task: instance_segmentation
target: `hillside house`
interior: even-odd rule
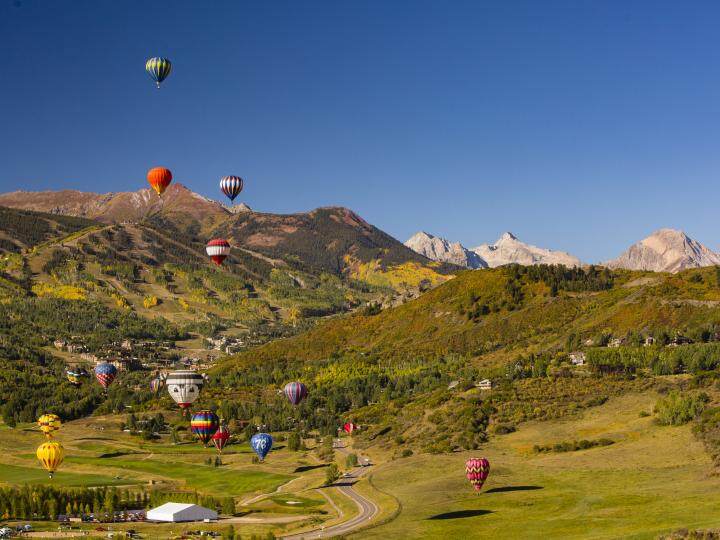
[[[116,367],[118,371],[133,371],[137,370],[141,368],[141,362],[136,358],[115,358],[110,363]]]
[[[613,338],[611,339],[610,339],[607,345],[607,347],[612,348],[617,348],[623,345],[625,341],[621,338]]]
[[[475,384],[476,387],[483,391],[490,390],[493,388],[493,384],[491,380],[487,379],[483,379]]]
[[[586,361],[586,357],[585,353],[580,351],[570,352],[568,356],[572,365],[577,366],[581,366],[585,365]]]
[[[649,337],[646,337],[643,343],[643,346],[647,347],[649,346],[653,346],[655,343],[655,338],[651,336],[647,336]]]

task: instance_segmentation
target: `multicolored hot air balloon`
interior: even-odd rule
[[[244,182],[242,178],[238,176],[223,176],[220,181],[220,189],[234,204],[234,200],[237,196],[243,189]]]
[[[183,411],[186,415],[186,411],[199,396],[202,387],[205,381],[205,377],[201,374],[191,370],[172,371],[166,378],[165,383],[169,393],[173,399]]]
[[[162,388],[164,384],[164,379],[160,376],[153,378],[150,383],[150,388],[153,393],[157,395],[160,391]]]
[[[102,385],[104,389],[107,389],[109,385],[113,382],[115,378],[117,373],[117,369],[114,365],[107,362],[102,362],[97,364],[95,368],[95,375],[98,382]]]
[[[284,392],[291,404],[298,405],[301,401],[307,397],[308,393],[306,386],[300,382],[291,382],[286,384],[284,388]]]
[[[471,458],[466,461],[466,476],[476,491],[480,491],[489,474],[490,466],[489,461],[485,458]]]
[[[221,239],[213,239],[208,242],[206,249],[207,254],[217,266],[221,265],[226,258],[230,253],[231,247],[227,240]]]
[[[57,415],[53,414],[44,414],[39,417],[37,423],[40,429],[44,434],[47,438],[52,438],[55,431],[59,430],[61,426],[61,420]]]
[[[196,435],[205,447],[217,431],[219,426],[219,418],[215,413],[209,410],[201,410],[194,414],[191,419],[190,426],[192,433]]]
[[[172,181],[172,174],[169,169],[162,167],[156,167],[149,170],[147,174],[147,180],[151,187],[156,191],[159,196],[161,196]]]
[[[77,372],[67,369],[66,370],[66,377],[69,382],[76,387],[81,385],[81,381],[80,380],[81,374]]]
[[[51,479],[54,473],[59,467],[63,461],[64,457],[64,450],[61,444],[55,441],[48,441],[39,446],[36,451],[36,455],[41,464],[48,472]]]
[[[172,65],[169,59],[161,57],[154,57],[147,60],[145,68],[152,79],[156,82],[157,88],[160,88],[160,84],[165,80],[170,73],[172,68]]]
[[[343,425],[343,429],[346,433],[351,434],[357,427],[354,423],[348,422]]]
[[[250,445],[255,452],[257,454],[261,461],[265,459],[266,456],[269,452],[272,447],[273,441],[272,437],[268,434],[264,433],[259,433],[252,436],[250,440]]]
[[[218,452],[222,453],[223,448],[225,447],[230,437],[230,433],[228,428],[223,424],[218,429],[212,437],[211,439]]]

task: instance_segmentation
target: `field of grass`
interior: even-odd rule
[[[118,485],[128,485],[138,483],[131,480],[124,480],[114,479],[113,477],[99,474],[84,474],[65,472],[59,471],[52,480],[48,480],[48,475],[41,467],[27,467],[14,465],[0,464],[0,484],[4,483],[11,484],[20,484],[24,483],[33,484],[41,484],[46,483],[52,485],[59,485],[73,487],[88,487]]]
[[[373,474],[373,484],[400,499],[403,508],[397,518],[382,526],[357,534],[352,538],[471,538],[484,537],[507,538],[654,538],[660,533],[683,527],[708,528],[716,525],[720,519],[720,479],[711,476],[711,463],[702,446],[692,435],[689,426],[662,427],[638,413],[651,410],[657,396],[652,393],[614,398],[604,405],[588,411],[579,419],[524,424],[518,432],[496,438],[479,452],[434,456],[424,455],[398,460],[379,467]],[[567,453],[533,454],[532,445],[604,437],[616,441],[611,446]],[[482,492],[476,496],[464,476],[464,461],[475,454],[485,456],[491,461],[491,474]]]

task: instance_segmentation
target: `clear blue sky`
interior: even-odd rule
[[[612,257],[659,226],[681,228],[713,249],[720,249],[720,217],[717,193],[720,165],[720,6],[717,2],[481,1],[251,2],[0,0],[0,191],[72,188],[105,192],[144,188],[146,169],[160,164],[172,169],[176,180],[207,196],[218,198],[217,181],[225,173],[246,177],[246,189],[240,198],[259,211],[294,212],[325,205],[345,205],[401,240],[421,229],[475,246],[509,230],[525,241],[571,252],[590,262]],[[170,56],[175,69],[159,92],[143,71],[146,57]]]

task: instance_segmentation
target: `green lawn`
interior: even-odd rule
[[[113,477],[96,474],[82,474],[59,471],[54,475],[53,479],[49,479],[47,472],[38,465],[36,468],[25,467],[12,465],[0,464],[0,484],[21,484],[25,483],[70,486],[74,487],[81,486],[128,485],[139,482],[132,480],[115,480]]]
[[[182,483],[186,486],[210,494],[224,496],[236,496],[256,492],[272,491],[282,484],[291,480],[293,476],[282,474],[266,472],[259,468],[255,470],[249,468],[237,469],[225,467],[214,467],[199,463],[192,463],[175,460],[169,461],[154,459],[128,459],[127,456],[122,458],[102,458],[75,456],[66,457],[66,462],[76,464],[116,468],[128,471],[146,473],[167,478]]]
[[[714,528],[720,520],[720,479],[710,476],[712,466],[700,443],[693,438],[689,427],[659,427],[649,418],[639,418],[638,411],[648,409],[655,396],[629,396],[616,399],[576,420],[527,424],[516,433],[496,439],[480,451],[453,455],[430,456],[426,455],[402,459],[378,468],[374,473],[374,482],[378,488],[393,494],[401,501],[402,511],[396,519],[385,525],[357,534],[353,538],[597,538],[652,539],[660,533],[683,527]],[[585,437],[589,435],[610,437],[618,441],[609,447],[557,454],[537,455],[528,450],[534,443],[549,443]],[[464,477],[464,461],[472,455],[487,456],[491,463],[491,474],[481,494],[474,493]]]

